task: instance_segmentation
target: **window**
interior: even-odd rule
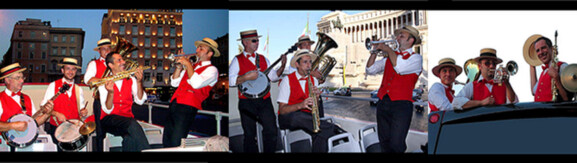
[[[146,36],[150,36],[151,34],[151,27],[149,26],[145,26],[145,34]]]
[[[138,26],[134,25],[132,27],[132,35],[138,35]]]
[[[145,57],[146,58],[148,58],[146,59],[151,58],[151,54],[150,49],[145,49],[145,55],[144,53]],[[144,65],[148,65],[150,64],[146,64]]]
[[[61,55],[64,56],[66,55],[66,49],[67,48],[63,47],[61,49]]]
[[[70,36],[70,41],[71,43],[75,43],[76,37],[74,36]]]
[[[172,38],[171,40],[170,38],[170,46],[171,48],[175,48],[176,46],[176,40]]]
[[[50,54],[54,55],[57,55],[58,53],[58,48],[57,47],[53,47],[52,49],[52,53]]]
[[[61,38],[61,42],[66,42],[67,36],[62,36]]]
[[[158,60],[157,63],[157,67],[163,67],[163,61],[162,60]]]
[[[149,72],[145,72],[144,75],[144,81],[151,81],[151,74]]]
[[[44,73],[46,72],[46,65],[41,65],[41,72]]]
[[[157,50],[157,58],[162,59],[164,58],[164,53],[162,49],[158,49],[160,50]]]
[[[149,37],[146,37],[145,40],[145,45],[144,43],[145,47],[150,47],[151,43],[150,39],[151,40]]]
[[[58,35],[54,35],[53,38],[53,42],[58,42]]]
[[[164,34],[163,27],[157,27],[157,36],[162,36]]]
[[[170,27],[170,36],[176,36],[176,29],[174,27]]]
[[[163,73],[157,73],[156,77],[156,81],[158,82],[162,82],[164,77],[163,78]]]
[[[75,56],[76,55],[75,52],[76,52],[75,48],[71,47],[70,50],[70,56]]]
[[[126,30],[124,25],[120,25],[119,28],[119,34],[123,35],[126,34]]]
[[[163,47],[163,39],[161,38],[157,38],[157,47]]]

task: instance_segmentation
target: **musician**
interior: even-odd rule
[[[422,70],[422,56],[414,52],[412,48],[415,44],[420,44],[421,40],[417,29],[411,26],[406,26],[393,31],[399,44],[398,49],[394,50],[382,43],[378,44],[373,48],[380,49],[389,55],[389,56],[375,62],[377,54],[372,54],[367,62],[366,71],[367,75],[373,75],[383,72],[383,78],[378,93],[379,100],[377,104],[377,120],[379,141],[382,152],[391,153],[403,153],[406,149],[406,145],[405,140],[409,129],[413,111],[413,104],[412,93],[419,76]]]
[[[553,47],[552,43],[550,39],[546,37],[539,37],[534,43],[534,50],[537,56],[536,57],[544,64],[541,67],[543,71],[541,73],[537,80],[535,66],[530,65],[530,73],[532,93],[534,96],[534,102],[546,102],[551,101],[553,96],[551,82],[554,78],[558,94],[557,101],[569,101],[571,96],[566,89],[562,86],[559,75],[562,71],[568,64],[560,61],[556,63],[556,65],[551,64],[553,59]]]
[[[57,128],[61,123],[69,119],[80,119],[87,116],[88,111],[86,109],[84,96],[82,88],[78,87],[75,83],[74,78],[77,72],[81,68],[78,64],[76,59],[72,58],[64,58],[61,63],[57,64],[61,67],[61,71],[64,75],[63,78],[50,83],[47,88],[45,94],[44,98],[41,103],[42,106],[49,100],[55,96],[55,94],[59,92],[61,87],[65,84],[69,85],[70,87],[67,91],[59,95],[54,101],[54,109],[51,113],[52,118],[49,119],[49,123],[45,127],[46,132],[52,136],[53,142],[57,143],[58,141],[54,135]],[[57,151],[62,151],[59,147]]]
[[[241,117],[241,121],[244,134],[244,152],[257,152],[258,150],[256,140],[256,123],[259,122],[263,127],[263,132],[264,152],[273,152],[276,150],[278,131],[274,110],[269,92],[263,97],[254,99],[250,99],[242,95],[239,90],[239,101],[238,106]],[[270,65],[269,59],[260,54],[256,54],[256,50],[258,49],[260,35],[258,35],[257,30],[246,30],[240,32],[241,38],[237,40],[241,41],[244,48],[243,52],[235,56],[232,60],[229,69],[229,85],[239,85],[248,80],[255,80],[259,77],[256,71],[256,57],[258,56],[258,63],[260,67],[259,71],[264,72]],[[282,74],[286,65],[286,56],[281,54],[281,64],[280,68],[267,74],[268,78],[273,82],[277,81]]]
[[[479,65],[481,75],[480,75],[478,80],[467,83],[454,99],[452,105],[454,108],[459,110],[472,108],[480,106],[500,105],[507,103],[518,103],[518,98],[515,93],[510,84],[508,78],[501,83],[495,83],[493,79],[495,75],[496,65],[502,62],[502,60],[496,56],[496,50],[491,48],[485,48],[481,49],[480,56],[474,59]]]
[[[100,92],[101,105],[102,107],[100,121],[101,121],[102,129],[104,133],[108,132],[116,136],[122,136],[122,151],[139,151],[150,148],[148,141],[142,128],[136,120],[132,112],[132,107],[133,103],[141,105],[145,102],[147,96],[142,87],[143,72],[142,68],[138,68],[133,77],[123,79],[114,81],[109,81],[104,85],[98,87],[98,91]],[[110,69],[113,76],[122,72],[125,71],[125,62],[120,54],[112,52],[107,55],[105,59],[107,65]]]
[[[441,82],[434,83],[429,90],[428,99],[429,107],[431,112],[435,111],[439,111],[453,110],[451,103],[454,98],[454,91],[452,87],[456,77],[462,73],[462,68],[455,64],[455,60],[451,58],[444,58],[439,61],[439,64],[432,69],[433,74],[441,79]]]
[[[279,105],[279,127],[282,129],[286,129],[295,130],[302,129],[311,135],[313,140],[312,148],[312,152],[328,152],[328,147],[327,142],[328,138],[339,133],[343,130],[333,124],[325,121],[320,121],[320,132],[316,133],[313,132],[313,118],[311,112],[311,108],[315,97],[309,97],[309,87],[307,79],[311,81],[318,99],[321,92],[317,88],[318,80],[310,75],[309,74],[312,67],[312,63],[317,57],[315,54],[305,49],[297,51],[291,60],[290,64],[298,70],[284,77],[279,86],[279,93],[277,101]]]
[[[112,48],[110,39],[104,38],[97,42],[97,47],[93,49],[99,53],[99,58],[91,61],[88,63],[86,71],[83,80],[85,84],[89,85],[91,82],[100,80],[103,76],[105,71],[106,71],[107,65],[105,62],[106,55],[111,52]],[[96,125],[96,136],[93,140],[94,142],[93,151],[98,152],[103,152],[103,140],[105,137],[105,133],[102,131],[100,122],[101,116],[100,117],[101,109],[100,95],[93,95],[94,99],[93,104],[93,115],[88,118],[87,121],[94,121]]]
[[[21,67],[19,63],[14,63],[0,69],[0,80],[4,79],[6,89],[0,93],[0,131],[7,131],[13,129],[17,131],[25,131],[29,125],[37,125],[35,124],[28,124],[25,122],[7,122],[11,117],[17,114],[22,114],[24,113],[34,118],[38,125],[44,124],[49,117],[50,113],[53,109],[54,105],[53,101],[49,100],[46,104],[41,106],[40,111],[35,107],[34,103],[30,97],[22,92],[23,84],[26,78],[23,73],[27,68]]]
[[[212,88],[218,80],[218,71],[216,67],[210,64],[212,56],[219,57],[220,53],[218,50],[218,44],[210,38],[205,38],[200,41],[195,41],[196,51],[196,56],[199,58],[195,65],[189,60],[190,56],[186,57],[179,57],[174,61],[178,63],[171,78],[171,85],[177,88],[171,100],[169,118],[163,132],[163,143],[164,147],[171,147],[180,146],[182,138],[186,138],[189,130],[193,123],[198,110],[202,110],[201,104],[209,95]],[[179,54],[184,54],[181,49]]]

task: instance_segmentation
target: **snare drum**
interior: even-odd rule
[[[83,148],[85,146],[89,136],[80,134],[79,130],[82,125],[84,124],[81,120],[75,119],[70,119],[67,121],[65,121],[59,125],[55,131],[54,135],[58,142],[58,147],[65,151],[76,151]]]
[[[23,148],[28,146],[34,143],[38,136],[38,125],[34,119],[28,115],[24,114],[17,114],[13,116],[6,122],[16,122],[23,121],[28,123],[27,128],[25,131],[21,131],[11,130],[4,132],[2,132],[2,137],[6,140],[7,144],[14,147]]]

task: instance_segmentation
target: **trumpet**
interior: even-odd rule
[[[191,58],[190,59],[193,64],[200,59],[198,57],[196,54],[198,53],[194,53],[190,54],[179,54],[181,55],[175,54],[171,54],[166,58],[172,62],[172,67],[176,66],[174,65],[177,64],[181,64],[177,62],[175,62],[177,58],[178,57],[182,57],[191,56]]]
[[[507,79],[511,76],[515,75],[516,74],[518,70],[518,66],[516,62],[514,61],[511,61],[507,62],[507,63],[505,67],[504,66],[500,64],[496,70],[494,79],[495,83],[499,83],[499,84],[503,82],[503,80]]]
[[[384,43],[392,49],[396,51],[399,46],[399,45],[398,41],[394,39],[390,40],[385,40],[373,41],[369,38],[368,37],[365,41],[365,46],[370,52],[370,54],[377,54],[377,56],[389,57],[388,56],[388,54],[384,53],[382,50],[378,49],[373,49],[373,45],[378,44]]]

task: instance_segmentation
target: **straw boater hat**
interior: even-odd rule
[[[524,44],[523,51],[523,56],[526,62],[531,65],[534,66],[540,65],[543,64],[541,60],[538,57],[535,51],[535,44],[538,39],[545,36],[543,36],[538,34],[536,34],[529,37]]]
[[[313,61],[318,57],[308,49],[301,49],[296,51],[294,56],[292,58],[290,62],[290,66],[294,67],[294,68],[298,67],[296,65],[296,61],[300,58],[304,56],[310,56]]]
[[[439,77],[440,70],[445,67],[452,67],[456,69],[456,76],[457,76],[462,73],[462,68],[456,64],[455,60],[451,58],[444,58],[439,61],[439,64],[432,69],[434,75],[438,77]]]
[[[220,53],[218,49],[218,44],[213,40],[209,38],[203,38],[203,39],[199,41],[195,41],[195,43],[194,43],[196,47],[197,47],[202,44],[209,46],[213,51],[214,52],[213,56],[215,57],[219,57],[220,55]]]
[[[312,41],[308,35],[302,35],[304,36],[300,36],[298,39],[298,42],[296,44],[297,46],[301,44],[302,43],[306,42],[310,42],[310,44],[314,44],[315,42],[316,41]]]
[[[95,50],[93,51],[98,51],[101,46],[110,45],[111,45],[111,43],[110,39],[106,38],[99,40],[97,43],[97,47],[93,49]]]
[[[249,30],[245,30],[240,32],[240,34],[241,38],[236,40],[239,41],[243,39],[253,38],[254,37],[258,37],[258,38],[262,37],[262,35],[258,35],[258,34],[256,29],[253,29]]]
[[[394,31],[394,34],[397,35],[402,31],[408,32],[408,33],[416,39],[414,42],[414,44],[421,44],[421,39],[419,35],[419,31],[415,28],[411,26],[404,26],[404,27],[397,29]]]
[[[498,64],[502,62],[502,60],[496,56],[496,50],[492,48],[482,48],[480,52],[480,56],[474,59],[477,63],[480,63],[480,60],[486,58],[493,59],[497,60],[495,64]]]
[[[21,72],[27,70],[27,68],[25,67],[20,66],[20,64],[18,63],[14,63],[0,69],[0,80],[5,78],[15,73]]]
[[[59,66],[70,65],[74,66],[79,69],[83,68],[82,67],[78,65],[78,64],[77,60],[73,58],[67,58],[69,57],[65,58],[61,61],[61,63],[56,64]]]

